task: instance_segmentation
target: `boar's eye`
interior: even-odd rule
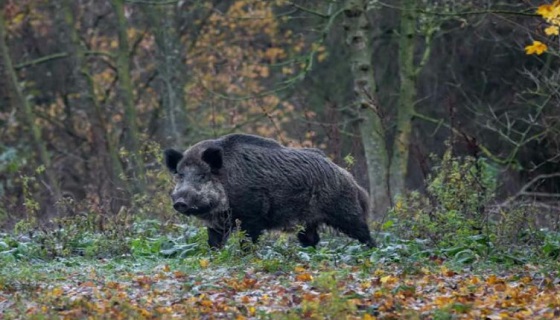
[[[184,179],[185,175],[182,173],[176,173],[175,176],[176,179],[180,181]]]

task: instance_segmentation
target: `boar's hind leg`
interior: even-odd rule
[[[320,239],[317,229],[317,225],[308,225],[305,229],[299,232],[298,233],[298,237],[299,241],[303,247],[307,247],[311,246],[314,247],[319,243]]]
[[[224,233],[223,231],[211,228],[207,228],[208,234],[208,243],[211,248],[216,249],[221,248],[224,244],[227,239],[228,235],[228,234]]]

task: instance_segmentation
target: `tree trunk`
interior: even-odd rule
[[[41,129],[35,121],[35,115],[29,102],[23,93],[18,81],[16,72],[13,65],[6,42],[6,35],[5,23],[2,9],[0,7],[0,53],[6,76],[12,92],[12,102],[20,107],[18,108],[22,110],[24,119],[27,123],[31,132],[31,137],[35,148],[38,153],[41,164],[45,167],[45,178],[51,193],[56,203],[61,196],[59,183],[51,167],[51,158],[47,150],[46,145],[41,136]]]
[[[133,177],[133,182],[137,190],[135,191],[143,191],[145,187],[145,175],[144,164],[140,150],[140,134],[137,123],[137,115],[134,103],[134,95],[132,83],[130,75],[130,51],[127,31],[128,27],[124,10],[124,0],[111,0],[117,19],[118,46],[117,59],[117,69],[121,98],[124,105],[124,119],[125,145],[131,160]]]
[[[68,28],[70,38],[74,53],[75,65],[76,63],[75,77],[78,83],[77,88],[81,91],[83,86],[86,93],[79,96],[83,96],[83,103],[85,112],[90,116],[92,135],[94,139],[92,147],[96,152],[100,153],[102,159],[104,163],[103,167],[107,172],[110,181],[107,181],[109,189],[113,189],[113,186],[128,188],[127,182],[122,180],[124,171],[118,155],[118,151],[114,141],[116,141],[109,131],[103,110],[95,94],[95,83],[89,71],[85,54],[85,49],[80,40],[78,32],[75,28],[75,18],[72,9],[73,0],[63,0],[62,8],[65,22]]]
[[[403,0],[401,3],[401,16],[399,46],[399,68],[400,84],[399,97],[397,107],[397,119],[395,137],[392,149],[392,153],[390,169],[390,186],[391,196],[394,197],[404,192],[407,173],[409,155],[413,113],[416,96],[416,67],[414,63],[415,44],[416,12],[415,10],[416,0]]]
[[[185,67],[181,60],[181,42],[177,34],[173,25],[175,12],[173,6],[145,6],[145,12],[149,19],[154,31],[154,37],[157,48],[158,73],[161,85],[160,94],[162,98],[162,107],[165,114],[163,126],[163,138],[168,144],[177,145],[183,145],[188,127],[186,122],[185,109],[184,89],[185,85]]]
[[[388,158],[385,140],[385,134],[379,106],[375,98],[376,86],[372,64],[371,26],[366,15],[367,0],[348,0],[344,10],[345,20],[343,25],[346,32],[346,41],[350,51],[350,63],[353,80],[353,88],[356,98],[356,104],[362,119],[359,126],[367,164],[370,192],[375,218],[381,217],[389,206],[390,200],[388,193],[387,175],[388,171]]]

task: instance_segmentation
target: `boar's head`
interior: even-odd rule
[[[220,213],[228,210],[228,201],[226,193],[222,184],[219,178],[222,170],[223,152],[220,147],[206,144],[198,144],[187,150],[184,154],[173,149],[169,149],[165,150],[164,155],[166,165],[170,172],[174,174],[176,182],[175,188],[171,194],[174,209],[183,214],[196,216],[202,218],[210,218],[213,213]]]

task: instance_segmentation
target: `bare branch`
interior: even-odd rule
[[[504,207],[510,204],[516,199],[523,196],[535,196],[535,195],[543,197],[544,193],[536,192],[528,192],[527,190],[531,188],[534,184],[541,180],[546,179],[554,178],[556,177],[560,177],[560,173],[553,173],[549,174],[542,174],[537,176],[532,179],[526,184],[514,195],[502,203],[497,206],[500,207]],[[548,194],[547,198],[548,197],[560,197],[560,194]]]
[[[155,1],[145,0],[125,0],[126,3],[133,4],[138,4],[155,6],[164,5],[172,5],[177,4],[181,1],[179,0],[164,0],[160,1],[154,0]]]
[[[55,60],[66,58],[70,56],[70,54],[66,52],[60,52],[62,53],[57,53],[42,57],[34,60],[21,63],[14,66],[15,69],[18,70],[29,67],[36,66],[36,65],[48,62]],[[84,55],[97,55],[104,56],[113,57],[112,53],[101,51],[84,51]]]
[[[538,17],[539,15],[535,13],[536,9],[532,8],[521,11],[516,11],[499,9],[477,10],[468,11],[460,12],[445,12],[434,10],[426,10],[418,8],[414,10],[424,14],[430,15],[441,16],[459,16],[478,15],[491,14],[514,15],[529,16],[534,17]],[[402,7],[382,2],[379,2],[382,6],[398,10],[404,10]]]

